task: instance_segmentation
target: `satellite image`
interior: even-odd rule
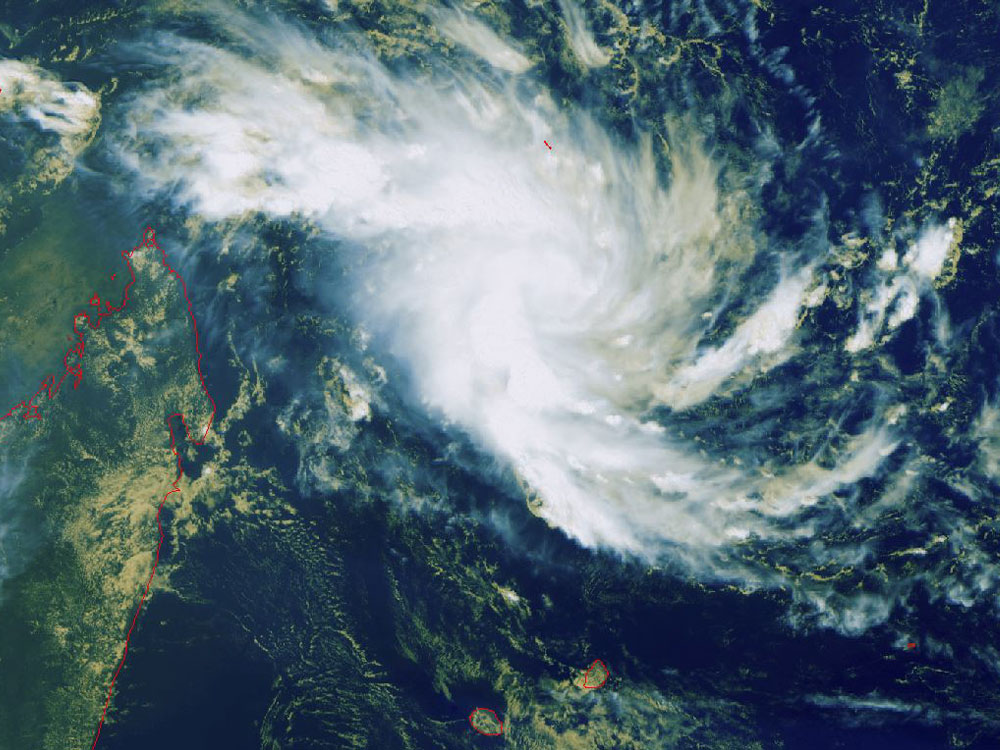
[[[996,750],[1000,737],[1000,2],[978,0],[0,0],[0,750]]]

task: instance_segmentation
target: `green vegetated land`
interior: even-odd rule
[[[104,318],[98,330],[86,329],[82,379],[76,388],[71,374],[56,397],[35,399],[41,418],[24,420],[18,411],[0,426],[6,455],[24,457],[30,469],[12,497],[28,516],[24,529],[32,553],[23,570],[4,585],[0,634],[0,662],[4,669],[0,747],[81,747],[92,741],[109,683],[124,647],[125,635],[152,568],[158,540],[156,511],[177,473],[165,417],[174,412],[184,412],[190,425],[205,425],[211,411],[196,371],[193,330],[180,289],[151,248],[140,248],[131,258],[137,277],[124,310]],[[39,290],[38,298],[23,300],[21,315],[41,321],[54,332],[44,281],[36,284],[37,270],[28,263],[24,279],[5,278]],[[54,353],[69,347],[66,334],[72,332],[72,315],[67,315],[61,332],[45,342],[54,354],[48,360],[57,379],[62,376],[62,360]],[[121,258],[115,267],[117,294],[103,298],[118,306],[129,274]],[[59,293],[77,293],[79,281],[53,273]],[[94,312],[89,295],[77,295],[77,310]],[[30,239],[9,253],[13,259],[36,247]],[[54,264],[58,269],[71,260],[69,256]]]

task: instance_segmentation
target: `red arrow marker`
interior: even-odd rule
[[[552,150],[551,144],[550,146],[547,141],[543,141],[544,144],[550,149],[548,150]]]

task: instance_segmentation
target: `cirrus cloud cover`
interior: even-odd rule
[[[686,434],[675,418],[730,394],[800,354],[800,321],[827,293],[819,268],[828,250],[820,245],[808,259],[762,237],[745,208],[752,196],[723,186],[722,168],[692,131],[678,125],[671,136],[669,180],[658,172],[652,137],[623,145],[586,112],[560,107],[546,88],[531,77],[531,59],[477,20],[446,8],[431,13],[445,35],[465,50],[434,76],[391,72],[353,39],[332,41],[276,19],[226,18],[225,33],[235,44],[232,50],[165,33],[138,51],[176,74],[154,82],[136,99],[110,145],[151,194],[167,190],[179,206],[209,221],[233,220],[255,212],[310,221],[335,240],[350,284],[332,287],[350,314],[411,372],[417,401],[426,413],[460,431],[518,475],[538,499],[539,514],[585,545],[616,550],[651,561],[671,560],[706,578],[736,578],[749,584],[788,584],[780,569],[746,562],[741,544],[803,540],[815,564],[857,565],[871,556],[868,546],[820,541],[820,530],[849,526],[857,481],[880,477],[902,438],[885,417],[888,402],[858,429],[839,435],[834,457],[772,455],[748,434],[728,455],[710,451]],[[820,584],[803,596],[845,629],[859,629],[886,616],[858,598],[833,601]],[[576,6],[563,4],[584,66],[604,64]],[[763,287],[741,292],[740,281],[755,262],[776,269]],[[745,313],[728,328],[719,328],[719,314],[740,294]],[[920,252],[910,262],[916,273],[939,265],[936,251]],[[816,431],[834,434],[837,426],[820,419]]]

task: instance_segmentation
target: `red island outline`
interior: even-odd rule
[[[610,675],[610,671],[601,659],[595,659],[585,673],[583,683],[583,688],[588,689],[596,689],[603,687]],[[587,682],[590,673],[599,663],[604,670],[604,678],[599,684],[593,685],[588,685]]]
[[[139,245],[121,254],[131,277],[125,287],[122,302],[116,307],[106,300],[101,311],[101,301],[95,293],[88,304],[98,309],[95,314],[80,312],[73,317],[74,336],[69,337],[73,344],[63,357],[63,375],[57,380],[55,374],[47,376],[33,395],[13,407],[0,417],[0,421],[8,419],[21,410],[23,419],[42,419],[37,401],[44,392],[49,400],[55,397],[68,377],[72,374],[74,390],[82,381],[86,331],[79,325],[83,320],[94,330],[99,328],[104,318],[124,310],[129,300],[129,293],[137,278],[131,261],[133,253],[143,247],[160,251],[161,261],[167,272],[179,281],[194,331],[197,372],[202,388],[212,407],[204,432],[198,440],[190,432],[183,413],[177,412],[168,415],[166,422],[170,438],[170,449],[176,459],[177,475],[158,506],[156,519],[159,536],[153,565],[126,636],[123,652],[110,682],[106,699],[91,749],[96,748],[107,714],[116,681],[125,663],[130,640],[151,587],[158,563],[164,537],[161,521],[161,512],[169,496],[180,491],[178,484],[183,474],[181,459],[176,447],[176,440],[172,420],[179,417],[187,439],[197,445],[203,445],[215,419],[217,408],[207,388],[201,368],[202,359],[197,324],[184,279],[168,263],[165,251],[156,243],[154,230],[148,226]]]
[[[469,722],[473,729],[478,733],[484,736],[499,736],[503,734],[503,723],[502,721],[493,709],[485,708],[476,708],[469,714]],[[479,711],[492,713],[497,722],[499,727],[499,732],[483,732],[474,724],[473,717]]]

